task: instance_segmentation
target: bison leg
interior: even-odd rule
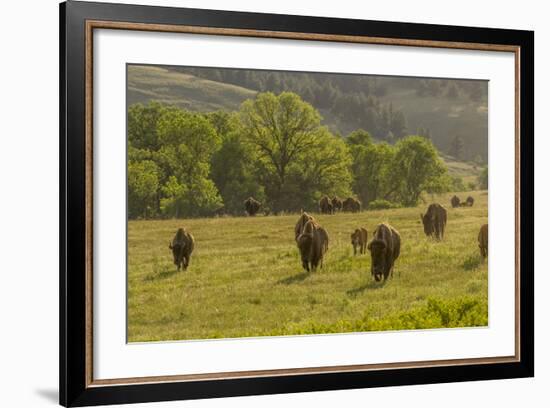
[[[302,260],[302,265],[304,269],[308,272],[310,271],[309,265],[307,260],[303,259]]]
[[[356,254],[357,250],[356,249],[356,245],[355,244],[353,245],[354,257]]]

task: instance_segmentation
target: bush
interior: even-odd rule
[[[371,210],[389,209],[400,208],[401,206],[400,204],[388,201],[389,200],[380,199],[376,199],[378,200],[371,201],[368,205],[368,209]]]
[[[488,326],[488,305],[486,300],[482,300],[467,296],[452,299],[428,298],[423,306],[414,308],[408,311],[391,314],[382,318],[378,318],[367,313],[361,320],[342,320],[329,324],[321,324],[309,321],[305,323],[290,325],[290,327],[282,328],[269,334],[276,335],[283,335],[288,333],[309,334],[376,331],[397,330],[409,330],[464,327]]]

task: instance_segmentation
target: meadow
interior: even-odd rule
[[[416,207],[330,215],[312,214],[328,231],[330,238],[329,249],[322,269],[309,273],[303,271],[294,239],[294,228],[298,214],[270,216],[128,221],[128,341],[133,342],[346,332],[380,330],[422,329],[452,327],[486,326],[488,321],[488,262],[480,257],[477,242],[478,228],[488,220],[487,191],[475,191],[456,194],[463,200],[470,194],[475,198],[474,207],[452,209],[449,202],[452,193],[436,196],[425,196],[425,202]],[[370,239],[377,223],[388,222],[400,232],[402,239],[401,255],[396,262],[393,278],[384,283],[374,282],[370,274],[370,253],[354,256],[349,234],[360,225],[366,227]],[[441,202],[449,211],[444,241],[438,242],[424,235],[420,215],[431,202]],[[177,272],[168,245],[178,227],[184,227],[194,235],[196,242],[189,269]]]

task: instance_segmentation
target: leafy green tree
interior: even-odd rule
[[[218,150],[220,143],[220,139],[214,127],[203,115],[187,112],[179,109],[166,111],[159,119],[157,126],[157,132],[159,141],[162,146],[156,154],[157,160],[163,168],[165,173],[174,177],[178,184],[185,187],[181,190],[183,195],[176,200],[174,196],[164,197],[175,200],[173,206],[164,205],[164,209],[171,208],[177,209],[166,215],[181,216],[191,216],[206,215],[211,213],[221,206],[221,199],[215,185],[209,177],[211,156]],[[165,188],[162,195],[166,195]]]
[[[383,198],[388,188],[388,180],[392,161],[395,151],[393,147],[386,143],[375,143],[369,133],[363,130],[358,130],[349,134],[346,139],[352,156],[353,191],[357,194],[366,207],[372,201]]]
[[[161,104],[157,102],[152,102],[147,105],[139,104],[135,104],[129,107],[128,112],[128,141],[131,146],[138,149],[156,150],[160,147],[157,135],[157,124],[160,117],[169,109],[174,109]]]
[[[158,167],[153,161],[147,160],[141,161],[130,161],[128,164],[128,210],[130,218],[136,218],[140,217],[145,218],[151,217],[156,215],[156,200],[159,183],[158,174]]]
[[[394,195],[396,200],[406,206],[414,206],[418,203],[421,193],[428,188],[432,189],[442,183],[441,178],[445,176],[447,172],[446,168],[437,151],[431,142],[420,136],[409,136],[396,143],[395,147],[396,151],[392,163],[389,177],[391,186],[387,196]]]
[[[298,205],[293,198],[300,189],[307,185],[312,186],[308,191],[309,198],[306,202],[313,202],[315,194],[311,189],[335,189],[335,184],[339,183],[345,188],[349,187],[349,177],[344,177],[346,165],[349,161],[349,154],[343,145],[333,141],[337,139],[321,126],[321,116],[312,106],[293,93],[283,92],[277,96],[270,92],[258,94],[254,100],[247,100],[242,104],[240,112],[240,131],[246,143],[251,147],[256,158],[259,179],[264,188],[269,207],[277,212],[288,209],[295,209]],[[336,150],[330,151],[326,146],[328,142]],[[321,176],[326,182],[313,182]],[[333,174],[338,174],[342,181],[337,181]],[[316,167],[312,165],[315,160],[319,163]],[[316,194],[329,193],[325,191]]]

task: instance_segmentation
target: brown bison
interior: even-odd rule
[[[336,196],[332,198],[333,213],[334,212],[343,210],[342,209],[343,205],[342,200],[338,197]]]
[[[478,240],[480,251],[481,257],[486,258],[488,254],[488,224],[485,224],[481,226],[478,236]]]
[[[308,272],[313,271],[319,266],[322,268],[323,258],[328,249],[328,234],[324,228],[319,225],[313,220],[309,220],[305,224],[300,234],[297,239],[297,245],[299,249],[303,268]]]
[[[444,236],[444,232],[447,220],[447,211],[444,207],[437,203],[434,203],[429,206],[427,211],[425,215],[420,214],[421,219],[424,227],[424,231],[427,236],[435,236],[436,240],[441,240]]]
[[[349,197],[343,201],[342,210],[348,212],[360,212],[361,208],[361,202],[355,198]]]
[[[171,249],[173,255],[174,263],[177,267],[178,272],[182,265],[185,271],[188,267],[190,262],[190,258],[194,248],[194,239],[192,235],[183,228],[179,228],[176,233],[175,237],[173,239],[169,244],[169,249]]]
[[[259,211],[261,207],[261,203],[250,196],[249,198],[244,201],[244,203],[245,209],[248,215],[253,216]]]
[[[382,223],[377,226],[374,232],[372,240],[369,243],[367,247],[371,254],[371,274],[377,282],[384,278],[385,282],[390,274],[393,278],[393,269],[395,260],[399,257],[401,241],[400,234],[393,227],[388,224]]]
[[[324,214],[332,214],[333,212],[333,206],[331,200],[326,196],[325,196],[320,199],[319,204],[319,208],[321,213]]]
[[[357,253],[358,246],[360,254],[364,254],[366,251],[367,242],[368,238],[368,233],[366,229],[361,227],[355,230],[351,235],[351,242],[353,246],[354,254],[355,256]]]
[[[467,206],[468,206],[472,207],[474,203],[474,198],[470,196],[468,196],[466,200],[466,202]]]
[[[308,221],[312,220],[312,221],[316,222],[315,218],[307,213],[306,212],[302,212],[295,226],[295,240],[297,241],[300,234],[302,233],[303,229]]]
[[[451,202],[452,208],[456,208],[460,206],[460,198],[455,195],[451,198]]]

